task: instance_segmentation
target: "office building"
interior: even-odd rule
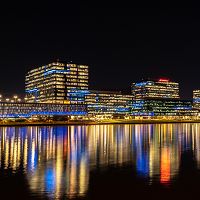
[[[131,102],[130,101],[129,113],[130,115],[148,119],[149,118],[153,118],[157,119],[162,118],[167,118],[171,119],[180,118],[185,118],[189,117],[189,118],[197,116],[198,111],[197,110],[192,108],[192,101],[189,101],[172,98],[143,98],[145,99],[135,100]]]
[[[199,109],[200,109],[200,90],[194,90],[193,93],[193,107]]]
[[[85,102],[88,106],[88,114],[89,116],[100,115],[116,115],[114,114],[123,115],[127,115],[129,112],[128,108],[129,104],[129,102],[133,100],[133,95],[126,94],[122,94],[122,92],[120,91],[108,91],[94,90],[90,90],[90,93],[86,94],[85,97]]]
[[[179,98],[179,83],[171,82],[170,83],[168,79],[146,79],[139,82],[133,83],[132,84],[132,94],[133,94],[135,99],[142,99],[146,97],[149,98],[149,97],[158,98]]]
[[[84,104],[59,104],[39,103],[15,103],[1,102],[0,105],[0,117],[3,118],[26,117],[30,117],[40,115],[46,116],[49,115],[73,115],[71,116],[78,115],[87,115],[87,106]]]
[[[48,64],[35,68],[31,70],[26,73],[25,80],[26,102],[35,103],[33,102],[42,103],[77,103],[84,102],[84,96],[88,89],[88,84],[89,70],[87,65],[77,64],[70,62],[61,61],[57,60]]]

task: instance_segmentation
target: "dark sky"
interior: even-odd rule
[[[25,71],[48,63],[57,59],[68,61],[72,60],[75,63],[88,64],[90,72],[89,77],[90,89],[97,89],[110,88],[115,89],[129,87],[132,82],[138,81],[144,78],[167,78],[173,81],[180,83],[180,95],[181,99],[192,99],[192,89],[200,89],[199,67],[200,63],[200,5],[191,2],[179,1],[175,3],[154,1],[147,3],[142,3],[142,1],[133,1],[129,4],[123,3],[113,3],[95,2],[90,4],[84,3],[87,1],[72,1],[75,3],[49,3],[43,4],[32,1],[22,4],[17,1],[14,3],[9,2],[1,5],[1,38],[1,57],[0,64],[1,68],[0,79],[0,93],[6,94],[24,94],[24,77]]]

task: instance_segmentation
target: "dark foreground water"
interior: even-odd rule
[[[111,199],[186,199],[199,198],[200,192],[200,124],[194,124],[168,124],[146,125],[108,125],[41,127],[5,127],[0,128],[0,199]]]

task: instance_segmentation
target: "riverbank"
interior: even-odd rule
[[[159,120],[155,119],[147,120],[129,120],[120,119],[116,120],[78,120],[60,121],[41,122],[0,122],[0,126],[52,126],[74,125],[95,125],[118,124],[154,124],[173,123],[200,123],[200,120]]]

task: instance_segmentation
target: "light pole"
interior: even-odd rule
[[[22,99],[18,99],[19,103],[21,100]]]
[[[16,103],[17,96],[15,94],[14,98]]]
[[[25,103],[26,103],[28,99],[26,96],[25,99],[24,97]]]
[[[9,102],[9,99],[7,97],[6,102]]]

